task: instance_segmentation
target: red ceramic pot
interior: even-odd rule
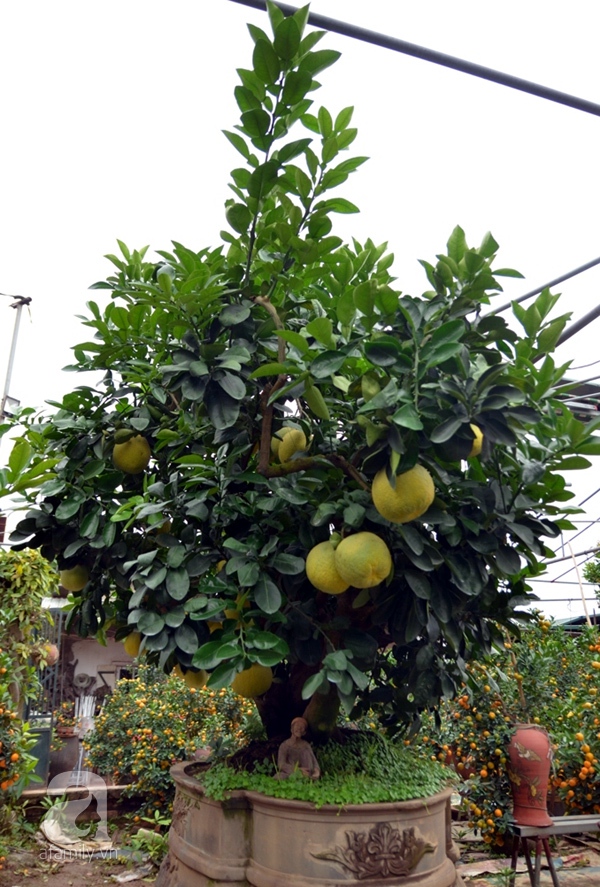
[[[545,827],[553,824],[547,810],[547,800],[548,782],[552,756],[552,750],[549,735],[545,729],[535,724],[517,724],[508,747],[510,763],[508,771],[513,797],[514,808],[513,813],[515,821],[521,825],[539,827]]]

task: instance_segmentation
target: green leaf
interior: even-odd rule
[[[85,496],[82,491],[76,490],[71,494],[69,498],[64,499],[58,506],[55,513],[56,518],[60,521],[66,521],[73,517],[78,512],[81,505],[85,500]]]
[[[224,372],[221,374],[215,374],[214,378],[223,390],[231,397],[236,400],[242,400],[246,395],[246,387],[243,381],[240,377],[228,372]]]
[[[238,661],[232,662],[223,662],[212,671],[206,686],[212,689],[220,689],[224,687],[229,687],[239,671],[238,666]],[[196,664],[195,659],[193,664]]]
[[[452,342],[436,347],[428,348],[423,350],[423,362],[428,369],[439,365],[456,356],[462,352],[464,346],[459,342]]]
[[[458,264],[463,257],[467,249],[466,239],[464,230],[460,226],[456,226],[453,231],[447,243],[448,256]]]
[[[248,641],[255,649],[264,650],[276,649],[279,654],[284,656],[289,653],[289,648],[286,642],[275,634],[268,631],[257,631],[249,633],[248,637]]]
[[[318,317],[307,323],[305,328],[308,334],[312,336],[319,342],[328,348],[335,348],[335,341],[332,334],[333,325],[330,319],[326,317]]]
[[[87,515],[82,521],[80,527],[80,532],[83,537],[90,538],[94,537],[98,531],[100,516],[100,512],[96,510]]]
[[[354,110],[354,106],[349,106],[340,111],[337,116],[334,125],[334,131],[339,132],[347,128],[351,122]]]
[[[187,570],[183,567],[168,570],[166,578],[166,587],[170,597],[176,600],[183,600],[189,591],[190,583],[190,579]]]
[[[330,198],[315,205],[315,210],[324,210],[330,212],[335,212],[345,214],[357,213],[360,212],[359,208],[348,200],[344,198]]]
[[[217,654],[223,645],[221,641],[209,641],[201,646],[194,654],[192,662],[195,667],[211,671],[221,662],[223,657]]]
[[[303,138],[289,143],[278,149],[277,158],[281,164],[289,161],[300,154],[304,152],[313,140],[309,138]]]
[[[273,0],[267,0],[266,5],[269,19],[274,33],[278,26],[284,19],[284,14],[282,11]]]
[[[240,406],[239,401],[234,399],[224,392],[218,384],[210,382],[206,389],[204,400],[207,410],[210,419],[216,429],[220,430],[228,428],[235,424],[239,415]]]
[[[244,129],[251,138],[255,138],[265,136],[268,131],[270,125],[271,119],[270,115],[264,110],[259,108],[250,110],[242,114],[241,118]]]
[[[173,628],[177,628],[182,625],[186,617],[186,611],[183,606],[179,606],[170,610],[170,611],[166,613],[164,617],[166,625]]]
[[[254,587],[254,598],[257,605],[262,611],[268,614],[276,613],[281,608],[282,598],[279,589],[275,583],[269,578],[267,574],[262,573]]]
[[[328,378],[339,370],[344,363],[346,358],[343,353],[332,351],[326,351],[317,356],[311,365],[311,372],[314,377],[318,379]]]
[[[320,692],[327,693],[329,685],[325,676],[320,672],[308,678],[308,679],[303,686],[302,691],[302,699],[306,700],[313,696],[315,692]]]
[[[308,72],[313,76],[335,63],[341,56],[340,52],[332,50],[318,50],[313,52],[309,52],[300,62],[299,69]]]
[[[305,562],[303,558],[284,553],[279,553],[270,559],[270,566],[282,574],[295,575],[302,573],[305,568]]]
[[[353,680],[358,689],[362,691],[366,690],[370,682],[370,677],[366,674],[358,669],[352,662],[348,661],[347,663],[346,670]]]
[[[19,438],[14,443],[9,456],[8,463],[10,469],[14,480],[19,476],[22,471],[26,468],[31,460],[33,454],[33,450],[30,444],[23,438]]]
[[[488,231],[484,236],[484,237],[478,251],[484,258],[490,258],[499,250],[499,245]]]
[[[183,652],[192,655],[197,651],[199,644],[198,637],[194,629],[190,625],[179,625],[174,634],[174,638],[177,645]]]
[[[164,620],[158,613],[150,611],[144,611],[139,619],[137,623],[137,628],[142,634],[150,636],[157,635],[161,632],[164,627]]]
[[[591,462],[582,456],[571,456],[561,459],[560,464],[560,471],[579,470],[591,467]]]
[[[405,404],[393,414],[392,419],[395,424],[417,431],[422,430],[424,426],[415,407],[411,404]]]
[[[409,586],[416,596],[424,600],[429,600],[431,593],[431,585],[426,575],[421,572],[410,570],[405,570],[403,575]]]
[[[411,362],[410,358],[403,353],[401,343],[391,336],[381,336],[373,340],[366,342],[364,346],[364,353],[371,363],[377,366],[393,366],[399,361],[410,367]]]
[[[296,54],[299,48],[301,37],[300,29],[296,20],[291,15],[279,23],[275,29],[274,45],[275,51],[281,60],[288,62],[292,60]]]
[[[458,342],[462,336],[466,331],[466,325],[464,321],[460,320],[454,320],[445,323],[434,329],[431,335],[431,343],[436,346],[443,344],[454,342]]]
[[[352,503],[344,509],[343,513],[344,523],[349,526],[357,528],[361,526],[366,512],[365,508],[361,505],[357,503]]]
[[[276,83],[280,73],[280,62],[276,51],[271,43],[264,39],[260,39],[255,43],[252,61],[254,70],[256,74],[263,83],[268,85]]]
[[[346,669],[347,663],[347,657],[343,650],[338,650],[326,655],[323,660],[323,665],[333,669],[344,671]]]
[[[399,393],[396,381],[392,378],[386,386],[366,403],[359,408],[358,413],[364,413],[374,411],[380,409],[387,409],[397,404]]]
[[[248,192],[250,196],[256,199],[260,199],[265,197],[277,182],[280,165],[277,160],[269,160],[256,168],[250,177],[248,184]]]
[[[288,330],[277,330],[276,335],[295,347],[303,356],[311,349],[305,337],[296,332]],[[280,366],[284,366],[281,363]]]
[[[290,371],[288,365],[283,363],[274,362],[265,364],[252,371],[250,375],[251,379],[261,378],[267,376],[273,376],[286,374]]]
[[[226,217],[229,224],[237,233],[244,234],[248,229],[252,220],[252,215],[249,210],[248,207],[243,204],[236,203],[226,209]]]
[[[282,96],[282,101],[289,106],[296,104],[303,99],[310,89],[312,84],[312,76],[306,71],[301,70],[289,72],[286,76]],[[279,159],[290,159],[301,151],[290,154],[288,157]]]

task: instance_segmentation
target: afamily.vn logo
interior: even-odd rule
[[[76,772],[69,770],[55,776],[48,784],[47,795],[49,807],[41,822],[41,827],[47,839],[59,849],[52,848],[44,852],[48,854],[53,852],[72,855],[82,858],[84,853],[95,855],[104,850],[109,852],[110,842],[107,826],[107,786],[105,780],[96,774],[86,770]],[[87,809],[94,799],[96,803],[95,815],[92,822],[76,822]]]

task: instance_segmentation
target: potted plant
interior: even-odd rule
[[[356,206],[336,191],[367,158],[343,154],[356,138],[349,106],[334,114],[314,104],[317,77],[339,54],[315,47],[323,34],[305,31],[307,7],[287,18],[269,2],[272,37],[251,24],[252,60],[235,91],[241,122],[225,136],[241,158],[233,172],[221,247],[197,250],[175,243],[155,259],[120,242],[111,277],[95,285],[108,301],[88,303],[88,339],[74,348],[74,369],[104,374],[99,384],[80,386],[63,398],[55,415],[27,419],[23,432],[38,456],[60,459],[12,538],[17,547],[34,547],[57,559],[72,600],[70,624],[84,634],[103,634],[108,628],[167,672],[176,666],[191,680],[217,688],[228,686],[254,699],[270,741],[286,739],[293,717],[304,716],[314,745],[339,737],[339,709],[359,716],[373,708],[391,737],[463,682],[467,660],[501,641],[503,626],[517,626],[532,598],[526,578],[542,571],[550,540],[570,523],[563,469],[584,468],[600,449],[593,422],[585,425],[574,417],[558,393],[566,367],[556,365],[551,354],[569,316],[552,314],[558,298],[545,290],[529,307],[513,306],[520,333],[488,308],[504,276],[521,276],[494,264],[498,245],[489,233],[473,248],[459,226],[434,262],[422,262],[429,287],[420,298],[401,293],[390,272],[394,256],[372,241],[346,243],[333,233],[333,215],[357,212]],[[171,838],[176,847],[184,809],[195,806],[187,773],[176,774],[183,795]],[[232,804],[242,808],[255,801],[235,794]],[[424,852],[410,878],[433,856]],[[445,865],[445,853],[437,850],[435,866]],[[455,876],[446,869],[438,884]]]
[[[74,702],[63,701],[59,709],[54,714],[54,721],[56,733],[60,737],[71,737],[76,735],[76,727],[77,723],[74,710]]]

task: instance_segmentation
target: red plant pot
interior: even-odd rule
[[[508,771],[513,797],[513,813],[516,823],[527,826],[545,827],[553,824],[547,810],[547,800],[548,782],[552,756],[550,739],[546,730],[540,726],[528,724],[517,724],[508,747],[510,763]]]

